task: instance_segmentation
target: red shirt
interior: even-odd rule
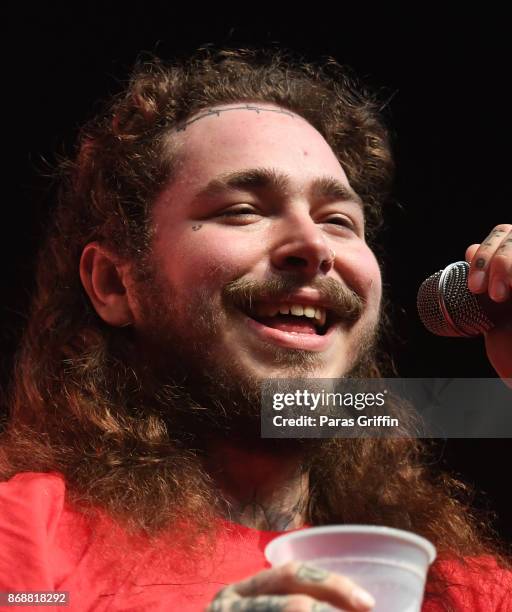
[[[264,546],[282,532],[262,531],[223,521],[214,556],[202,560],[201,565],[187,566],[187,560],[166,549],[164,555],[153,555],[150,549],[142,553],[123,546],[121,534],[116,540],[116,527],[110,523],[107,528],[112,544],[106,547],[101,528],[97,528],[65,503],[65,481],[59,474],[33,473],[20,473],[7,482],[0,483],[0,593],[10,591],[69,591],[71,601],[67,607],[46,607],[42,609],[93,611],[199,611],[204,609],[220,589],[269,567],[264,557]],[[459,586],[450,587],[453,599],[458,603],[456,609],[471,612],[512,612],[512,573],[498,568],[494,560],[489,557],[486,575],[468,576],[457,564],[445,562],[444,570]],[[438,612],[444,609],[437,603],[425,601],[421,612]],[[41,608],[22,607],[21,610],[41,610]]]

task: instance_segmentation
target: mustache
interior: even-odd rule
[[[359,319],[364,310],[365,300],[350,288],[331,278],[319,278],[306,285],[303,279],[290,275],[274,277],[261,281],[239,278],[225,285],[222,292],[222,298],[226,306],[231,305],[242,309],[251,308],[253,303],[263,300],[285,300],[294,292],[300,289],[313,289],[318,292],[321,300],[337,317],[348,322],[354,322]]]

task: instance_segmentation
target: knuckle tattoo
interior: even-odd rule
[[[269,595],[271,596],[261,596],[256,598],[242,599],[236,601],[229,607],[229,612],[285,612],[285,599],[282,597]]]
[[[500,234],[511,231],[512,227],[512,225],[508,224],[500,224],[494,228],[494,232]]]
[[[299,581],[304,582],[320,582],[325,581],[329,574],[327,570],[313,566],[304,564],[299,567],[296,573],[296,577]]]
[[[484,269],[486,265],[486,260],[483,258],[481,257],[477,259],[475,263],[476,268],[480,270]]]
[[[311,608],[311,612],[333,612],[334,608],[331,605],[324,602],[314,602]]]

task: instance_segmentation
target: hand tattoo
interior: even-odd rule
[[[283,597],[275,596],[261,596],[256,599],[240,599],[233,602],[229,609],[229,612],[283,612],[287,603]]]
[[[509,249],[512,247],[512,239],[506,239],[503,244],[497,249],[498,251],[502,250]]]
[[[299,581],[304,582],[322,582],[328,577],[329,573],[327,570],[306,564],[302,564],[298,570],[296,576]]]

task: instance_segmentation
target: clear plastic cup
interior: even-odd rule
[[[360,525],[334,525],[309,528],[280,536],[271,541],[265,548],[265,556],[272,566],[278,566],[293,560],[298,561],[306,561],[318,567],[347,576],[371,594],[376,602],[373,612],[420,612],[428,567],[436,557],[435,547],[426,539],[410,532],[387,527]]]

